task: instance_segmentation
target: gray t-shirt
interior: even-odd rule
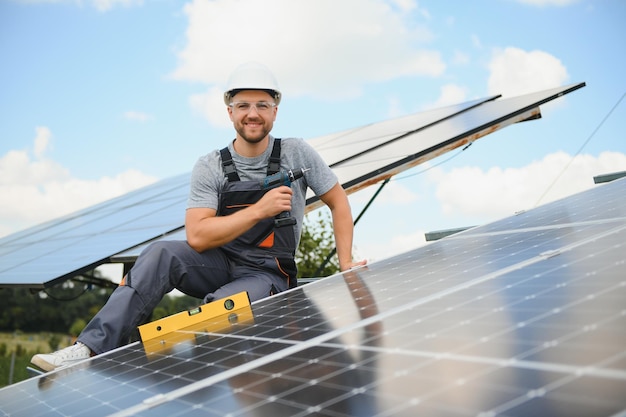
[[[306,198],[307,186],[318,196],[325,194],[337,183],[337,177],[314,149],[301,138],[282,138],[281,143],[281,160],[280,165],[282,170],[305,168],[309,169],[302,178],[290,184],[293,191],[291,215],[298,221],[295,230],[296,243],[299,243]],[[219,149],[199,158],[192,171],[190,191],[187,208],[209,208],[217,210],[219,202],[219,195],[223,186],[227,180],[223,169]],[[255,180],[260,181],[266,177],[269,159],[274,142],[274,138],[270,136],[269,146],[263,154],[257,157],[250,158],[244,157],[235,152],[232,140],[228,146],[241,181]]]

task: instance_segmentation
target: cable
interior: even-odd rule
[[[443,160],[418,172],[397,178],[391,178],[392,181],[398,181],[406,179],[415,176],[420,175],[426,172],[451,160],[455,158],[472,145],[473,142],[470,142],[464,147],[460,150],[454,154]]]
[[[72,301],[77,299],[88,291],[89,287],[89,285],[85,285],[82,291],[81,290],[78,294],[68,297],[60,297],[52,295],[47,288],[42,290],[50,299],[57,301]]]
[[[578,150],[572,157],[568,163],[547,188],[537,201],[534,207],[537,207],[541,201],[560,178],[569,167],[575,159],[586,146],[589,142],[595,135],[614,111],[619,105],[626,95],[625,92],[621,97],[590,135]]]

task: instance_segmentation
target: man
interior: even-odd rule
[[[236,138],[223,149],[200,158],[193,169],[185,223],[187,241],[162,241],[153,243],[141,255],[104,306],[85,328],[74,345],[50,354],[37,354],[31,359],[33,364],[47,371],[62,367],[118,347],[125,343],[136,326],[146,320],[165,294],[176,288],[189,295],[209,301],[247,291],[251,302],[285,290],[296,285],[295,251],[300,239],[307,188],[311,188],[331,210],[340,269],[344,271],[366,263],[352,261],[353,222],[347,197],[333,172],[313,149],[301,139],[276,139],[270,135],[281,99],[281,92],[272,73],[265,67],[255,62],[239,66],[231,75],[224,98],[228,113],[236,132]],[[261,183],[268,175],[297,169],[307,169],[303,177],[292,183],[267,190]]]

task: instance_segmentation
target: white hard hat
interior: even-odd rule
[[[279,89],[277,81],[271,71],[265,65],[255,62],[249,62],[238,66],[232,73],[229,78],[224,96],[224,101],[227,106],[229,105],[233,96],[241,90],[262,90],[266,91],[273,96],[277,105],[281,102],[281,93]]]

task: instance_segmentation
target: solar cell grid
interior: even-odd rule
[[[626,277],[624,273],[626,262],[626,180],[619,180],[550,205],[558,214],[542,208],[445,238],[418,249],[254,303],[251,312],[238,312],[223,330],[214,330],[223,318],[172,334],[165,343],[132,344],[78,365],[0,390],[0,411],[8,415],[267,416],[285,415],[354,416],[523,416],[534,415],[577,416],[613,416],[626,414]]]

